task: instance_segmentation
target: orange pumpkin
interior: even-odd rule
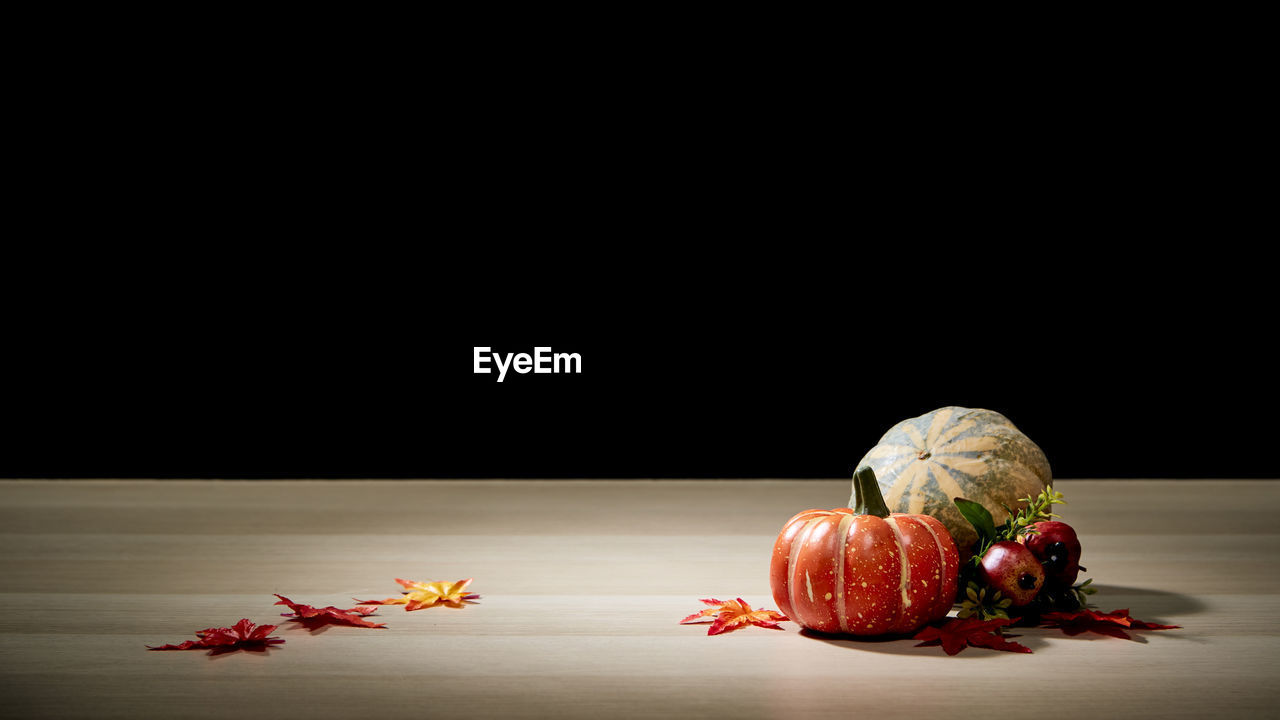
[[[803,627],[822,632],[861,635],[906,634],[947,615],[956,596],[959,560],[955,543],[945,527],[932,516],[888,512],[873,470],[864,466],[855,473],[855,509],[807,510],[788,520],[775,543],[770,572],[773,599],[786,616]]]

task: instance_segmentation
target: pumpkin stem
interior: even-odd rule
[[[854,495],[851,501],[851,506],[856,515],[872,515],[883,518],[888,517],[891,513],[884,500],[873,469],[868,465],[857,469],[854,475]]]

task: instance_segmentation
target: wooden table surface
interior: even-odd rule
[[[705,626],[676,624],[706,597],[737,597],[772,609],[767,570],[772,543],[783,522],[800,509],[843,506],[849,481],[0,481],[0,717],[379,718],[846,717],[869,711],[876,717],[988,717],[1026,713],[1032,718],[1273,716],[1280,705],[1280,534],[1280,481],[1058,481],[1070,504],[1060,512],[1079,531],[1100,609],[1130,608],[1135,618],[1184,626],[1182,630],[1136,633],[1133,641],[1039,629],[1018,630],[1031,655],[969,649],[954,658],[909,640],[859,641],[756,628],[708,638]],[[262,623],[281,621],[273,592],[317,606],[398,595],[393,579],[474,579],[480,602],[461,609],[380,610],[386,630],[334,627],[313,633],[285,622],[276,633],[288,642],[265,653],[146,652],[145,646],[190,640],[195,629],[231,624],[243,617]]]

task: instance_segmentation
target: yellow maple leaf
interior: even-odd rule
[[[356,600],[361,604],[393,605],[398,604],[405,605],[406,612],[439,605],[460,608],[481,596],[466,592],[467,586],[472,582],[473,578],[453,582],[441,581],[415,581],[396,578],[395,581],[407,589],[401,596],[379,600]]]

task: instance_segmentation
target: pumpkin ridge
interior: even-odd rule
[[[964,493],[956,479],[950,474],[949,469],[942,462],[936,462],[930,469],[930,474],[941,492],[950,497],[962,497]],[[948,485],[944,486],[944,479]],[[939,473],[934,473],[935,468]]]
[[[956,438],[949,442],[934,449],[933,455],[942,455],[974,453],[979,455],[999,449],[1007,440],[999,436],[991,435],[973,436]],[[976,446],[960,449],[960,445],[976,445]],[[990,442],[983,443],[984,439]]]
[[[919,452],[910,446],[896,443],[892,445],[881,445],[874,450],[878,453],[875,457],[891,457]]]
[[[954,413],[954,408],[948,407],[937,412],[934,417],[925,436],[925,441],[921,449],[925,451],[935,445],[937,439],[944,429]]]
[[[836,617],[842,632],[848,633],[849,629],[846,615],[845,586],[845,555],[848,550],[848,536],[852,528],[855,516],[851,513],[842,518],[837,530],[839,536],[838,543],[838,551],[835,555],[835,585]]]
[[[887,478],[895,478],[907,467],[909,463],[915,459],[916,455],[914,452],[902,455],[893,458],[890,465],[886,467],[884,474]]]
[[[959,437],[977,424],[976,420],[972,418],[968,418],[942,433],[931,447],[937,449],[930,451],[935,454],[947,445],[958,439]]]
[[[927,531],[933,540],[940,559],[937,575],[938,581],[934,599],[931,605],[928,622],[946,615],[953,602],[955,591],[954,587],[948,594],[946,581],[950,574],[951,570],[948,566],[948,555],[939,535],[930,522],[921,517],[916,519],[916,523]],[[958,572],[958,556],[955,571]],[[956,553],[953,544],[952,553]]]
[[[913,472],[911,484],[908,495],[907,504],[908,512],[919,512],[917,505],[922,507],[924,496],[922,490],[931,478],[929,468],[927,463],[917,467]]]
[[[898,590],[901,597],[901,602],[896,604],[895,615],[890,624],[890,628],[899,628],[905,618],[912,603],[908,590],[910,586],[910,565],[902,533],[897,524],[896,518],[891,517],[884,520],[890,526],[898,551],[900,567],[900,578]]]
[[[893,484],[885,496],[885,502],[891,508],[900,503],[903,495],[907,492],[908,486],[912,480],[912,475],[904,471],[913,466],[909,464],[902,466],[895,475],[888,476],[892,479]],[[856,503],[851,497],[850,504],[852,505]],[[895,466],[901,461],[894,462]]]
[[[1019,457],[1014,457],[1004,460],[1010,465],[1018,468],[1020,474],[1025,477],[1030,477],[1040,481],[1041,479],[1038,474]],[[1029,495],[1033,496],[1037,493],[1032,493]]]
[[[803,596],[797,596],[801,592],[798,580],[799,565],[798,558],[800,553],[809,543],[815,529],[823,524],[826,516],[819,516],[809,519],[797,535],[791,549],[791,555],[788,567],[790,603],[792,607],[793,613],[787,616],[799,623],[812,623],[811,619],[805,616],[810,614],[808,609],[804,607]]]
[[[794,613],[790,597],[790,569],[796,549],[795,540],[805,525],[813,519],[822,515],[824,511],[812,509],[795,514],[784,526],[775,545],[774,556],[771,560],[770,570],[771,584],[775,601],[784,615],[791,617]]]
[[[911,425],[907,425],[900,429],[907,436],[910,441],[910,445],[916,453],[922,452],[926,448],[926,444],[924,438],[920,433],[918,429]]]

